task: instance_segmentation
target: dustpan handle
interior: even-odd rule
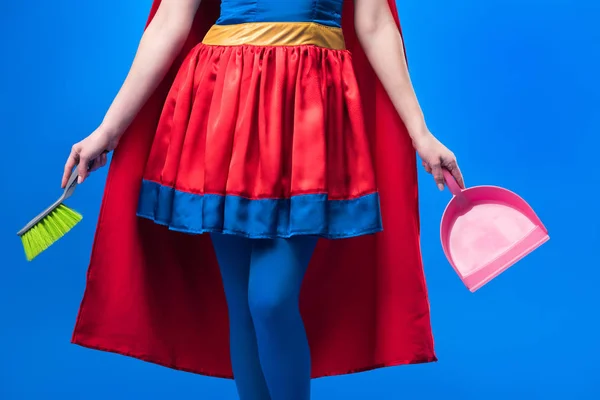
[[[462,191],[455,179],[452,175],[447,169],[443,168],[443,172],[445,181],[451,193],[455,196],[459,195]]]

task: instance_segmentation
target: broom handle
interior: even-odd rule
[[[77,167],[75,168],[72,173],[70,177],[63,193],[60,199],[61,202],[72,196],[73,193],[78,183],[77,181],[78,175]],[[94,159],[88,163],[88,172],[93,167]],[[108,154],[110,151],[106,150],[101,154]]]
[[[69,197],[73,194],[74,190],[77,185],[78,172],[77,169],[74,169],[63,192],[63,193],[59,199],[29,222],[26,226],[17,233],[18,236],[22,236],[26,232],[28,231],[40,221],[48,215],[53,211]]]
[[[58,207],[65,200],[70,197],[73,193],[77,184],[78,172],[75,167],[69,179],[61,197],[57,200],[49,207],[39,214],[33,219],[22,229],[16,234],[19,236],[21,236],[31,229],[34,226]],[[93,166],[93,162],[89,162],[88,169],[91,169]],[[109,153],[109,151],[104,151],[103,154]]]

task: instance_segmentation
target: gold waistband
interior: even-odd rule
[[[280,23],[276,22],[247,23],[230,25],[213,25],[204,38],[203,43],[207,45],[232,46],[244,45],[265,46],[289,46],[312,45],[337,50],[345,50],[345,43],[341,28],[327,26],[311,22]]]

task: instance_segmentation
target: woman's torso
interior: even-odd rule
[[[341,16],[343,0],[221,0],[221,14],[217,24],[220,25],[227,25],[257,22],[312,22],[335,27],[341,27]]]

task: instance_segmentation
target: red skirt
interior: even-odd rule
[[[382,230],[379,200],[372,157],[363,119],[362,105],[350,53],[344,49],[341,30],[310,23],[257,23],[213,27],[203,42],[196,46],[183,62],[165,102],[144,175],[137,214],[175,230],[189,233],[222,232],[256,238],[290,237],[296,235],[314,235],[333,239],[371,234]]]
[[[192,58],[217,49],[195,48],[219,16],[219,0],[202,0],[189,38],[170,71],[124,135],[112,158],[86,281],[86,288],[72,339],[73,343],[94,349],[118,353],[177,369],[213,376],[232,378],[229,348],[227,307],[219,269],[209,235],[180,234],[135,216],[143,175],[159,184],[164,164],[147,161],[154,141],[154,148],[169,137],[153,138],[169,90],[181,87],[182,78],[173,86],[174,77],[200,68],[214,78],[216,71],[191,62]],[[416,155],[406,128],[373,70],[355,34],[354,2],[345,0],[342,21],[345,45],[352,53],[354,68],[362,97],[364,114],[353,112],[360,109],[355,101],[344,100],[349,112],[342,113],[344,126],[352,122],[352,139],[361,128],[354,129],[351,118],[363,115],[376,166],[378,191],[381,201],[384,232],[343,240],[319,240],[302,285],[300,306],[310,345],[313,377],[343,374],[388,366],[436,361],[430,319],[430,311],[420,252],[417,171]],[[343,72],[345,93],[354,93],[354,81]],[[173,214],[161,216],[151,210],[147,213],[173,225]],[[328,57],[337,55],[347,63],[350,56],[346,52],[326,51]],[[311,44],[333,50],[344,50],[333,42]],[[389,0],[388,4],[399,29],[395,0]],[[189,108],[197,93],[190,88],[184,94],[190,97],[185,101]],[[328,138],[349,140],[346,130]],[[206,172],[202,164],[197,175],[207,183]],[[193,137],[213,140],[208,130]],[[165,113],[173,116],[173,93]],[[347,163],[356,162],[348,155],[358,153],[348,145]],[[150,20],[162,2],[154,0]],[[203,78],[216,96],[215,83]],[[223,123],[214,116],[209,116],[211,123]],[[295,46],[311,46],[306,39]],[[166,198],[161,204],[173,204],[173,199]],[[272,122],[266,119],[261,122],[263,127]],[[323,167],[315,161],[310,168]],[[167,122],[163,117],[160,133]],[[197,173],[189,168],[186,173],[192,175]],[[257,48],[269,43],[254,43]],[[260,132],[257,123],[252,133]]]

